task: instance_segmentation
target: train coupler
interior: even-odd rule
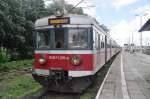
[[[65,82],[68,80],[68,72],[63,70],[49,70],[49,80],[52,81],[57,85],[60,83]]]

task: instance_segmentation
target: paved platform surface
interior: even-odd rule
[[[123,53],[119,54],[113,63],[110,69],[110,71],[102,89],[98,99],[150,99],[150,56],[138,53],[136,54],[130,54],[126,52],[121,52]]]

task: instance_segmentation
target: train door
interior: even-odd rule
[[[65,47],[65,33],[64,29],[58,28],[60,29],[55,28],[57,29],[54,29],[54,48],[57,49],[64,49]]]
[[[104,65],[105,63],[105,36],[102,32],[100,38],[101,36],[101,45],[100,43],[101,47],[100,53],[101,55],[100,54],[101,57],[101,65]]]
[[[112,43],[110,39],[110,56],[111,58],[112,56],[112,44],[111,43]]]
[[[100,58],[101,54],[100,48],[101,50],[100,46],[101,48],[101,42],[100,44],[101,40],[100,34],[98,34],[98,65],[100,65],[101,61],[101,56]]]
[[[110,40],[111,42],[110,38],[107,38],[107,47],[106,45],[107,49],[107,62],[111,57],[111,45],[110,42],[111,44]]]
[[[105,64],[107,61],[107,36],[105,34]]]

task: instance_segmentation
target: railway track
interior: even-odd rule
[[[113,61],[116,57],[117,55],[113,57],[108,63],[103,66],[95,76],[94,79],[93,83],[88,89],[83,92],[85,93],[79,94],[75,94],[71,93],[73,94],[67,93],[59,93],[48,91],[45,89],[40,89],[36,92],[35,93],[31,93],[22,98],[23,99],[95,99],[95,97],[106,75]]]
[[[32,70],[31,68],[26,68],[22,69],[19,69],[6,72],[0,72],[0,81],[4,79],[8,79],[6,78],[11,77],[18,75],[25,74],[31,74]]]
[[[67,94],[62,93],[48,92],[47,92],[38,98],[36,99],[80,99],[80,94],[69,94],[65,93]]]
[[[42,88],[37,91],[32,93],[30,93],[21,98],[22,99],[80,99],[80,94],[75,94],[71,93],[73,94],[63,93],[52,92]]]
[[[18,69],[5,72],[0,72],[0,76],[3,75],[10,74],[8,73],[21,72],[25,72],[30,73],[32,70],[32,68],[24,68],[22,69]]]

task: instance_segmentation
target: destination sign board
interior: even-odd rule
[[[58,18],[48,19],[48,24],[51,25],[55,25],[68,24],[70,23],[70,18],[68,17],[64,17],[66,18]]]

